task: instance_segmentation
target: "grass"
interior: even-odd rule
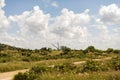
[[[99,72],[85,73],[78,73],[78,74],[71,72],[67,73],[69,72],[65,73],[61,73],[63,74],[60,73],[54,72],[44,72],[41,74],[33,75],[29,74],[31,75],[31,78],[34,78],[32,80],[116,80],[120,80],[120,71],[110,71],[106,72]],[[21,80],[21,79],[24,80],[31,80],[29,77],[28,76],[29,73],[24,73],[24,76],[23,75],[21,72],[21,76],[19,72],[19,75],[16,75],[18,77],[19,76],[20,79],[19,79],[17,78],[12,79],[15,80]],[[37,78],[35,78],[36,75]],[[26,78],[24,79],[23,77],[24,77]]]
[[[26,69],[30,69],[30,71],[23,73],[19,73],[14,80],[120,80],[120,71],[116,71],[119,70],[120,70],[120,50],[117,51],[117,54],[114,49],[112,52],[108,52],[108,50],[104,51],[96,49],[92,46],[91,46],[84,50],[72,50],[66,47],[63,48],[65,49],[57,50],[52,50],[45,48],[44,48],[37,50],[22,49],[20,48],[11,47],[7,45],[0,44],[1,45],[0,56],[0,72],[14,71],[17,70]],[[77,64],[73,63],[76,62],[77,62]],[[118,57],[118,58],[116,57],[117,55]],[[81,61],[83,62],[80,62]]]
[[[56,65],[70,62],[71,63],[82,61],[85,61],[89,59],[85,58],[81,58],[83,59],[79,58],[71,58],[69,59],[52,59],[48,60],[34,61],[27,62],[21,61],[15,61],[3,63],[0,63],[0,72],[4,72],[17,70],[24,69],[29,69],[35,65],[46,65],[44,66]],[[78,66],[82,66],[80,65],[78,64]]]
[[[46,73],[40,74],[38,78],[35,80],[120,80],[120,72],[118,71],[112,71],[108,72],[102,72],[88,73],[81,74],[71,73],[58,74],[53,72],[53,73],[48,72]]]
[[[19,62],[9,62],[7,63],[0,63],[0,72],[4,72],[13,71],[17,70],[26,69],[29,67],[30,63],[22,62],[17,63]]]
[[[80,59],[76,59],[73,58],[69,59],[61,59],[53,60],[55,59],[51,60],[47,60],[37,61],[33,62],[35,61],[28,62],[18,61],[8,62],[4,63],[0,63],[0,72],[5,72],[18,70],[23,69],[29,69],[35,65],[46,65],[47,66],[60,64],[61,62],[61,64],[64,63],[71,62],[71,63],[76,61],[80,61]]]
[[[111,65],[113,65],[110,61],[111,61],[111,60],[117,62],[115,61],[119,62],[119,57],[117,57],[115,58],[108,61],[100,61],[102,62],[97,61],[93,61],[91,62],[87,61],[86,63],[78,65],[73,65],[72,62],[69,61],[65,63],[65,61],[70,60],[68,59],[64,61],[64,60],[62,61],[61,59],[57,61],[57,62],[56,66],[55,63],[53,60],[48,61],[47,63],[49,62],[54,64],[55,66],[53,67],[49,67],[48,64],[43,64],[43,62],[47,62],[45,61],[41,61],[41,64],[40,62],[36,63],[33,63],[37,65],[33,67],[32,67],[29,72],[28,72],[21,74],[15,75],[18,76],[13,79],[16,80],[31,80],[30,78],[31,76],[32,80],[120,80],[120,72],[119,70],[115,70],[114,67],[110,66]],[[110,68],[108,69],[106,71],[106,68]],[[111,63],[109,63],[110,65],[107,64],[109,62]],[[99,65],[96,64],[99,63]],[[119,66],[119,65],[120,64],[116,65]],[[87,70],[87,71],[85,70],[86,68]],[[17,78],[19,77],[20,79]],[[94,69],[95,67],[95,71]],[[74,59],[73,60],[74,62]],[[84,70],[86,71],[83,71]]]

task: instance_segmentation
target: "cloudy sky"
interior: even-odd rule
[[[91,45],[95,46],[97,48],[102,49],[106,49],[109,47],[117,49],[120,49],[120,1],[118,0],[0,0],[0,43],[2,43],[9,44],[14,46],[33,49],[38,48],[38,49],[42,47],[53,47],[52,44],[56,44],[58,41],[60,45],[68,46],[74,49],[83,49]]]

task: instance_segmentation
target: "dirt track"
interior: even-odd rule
[[[0,80],[12,80],[14,76],[15,75],[19,72],[25,72],[29,70],[27,69],[22,70],[12,71],[10,72],[0,73]]]
[[[111,57],[105,57],[107,58],[99,59],[91,59],[94,61],[100,61],[109,60],[113,58]],[[87,61],[80,61],[72,63],[76,65],[78,64],[82,64],[86,62]]]

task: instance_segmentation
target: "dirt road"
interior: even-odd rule
[[[99,59],[91,59],[94,61],[100,61],[109,60],[113,58],[111,57],[105,57],[107,58]],[[82,64],[86,62],[87,61],[80,61],[72,63],[76,65],[78,64]]]
[[[22,70],[12,71],[10,72],[0,73],[0,80],[12,80],[14,76],[15,75],[19,72],[25,72],[29,70],[27,69]]]

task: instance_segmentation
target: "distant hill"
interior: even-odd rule
[[[10,50],[23,50],[23,48],[21,48],[13,46],[6,44],[0,43],[0,50],[7,50],[5,49]]]

